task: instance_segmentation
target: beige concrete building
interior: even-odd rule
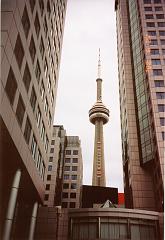
[[[102,186],[102,187],[106,186],[105,170],[104,153],[104,146],[103,129],[103,125],[107,123],[109,119],[109,111],[105,106],[102,101],[102,88],[101,69],[100,52],[100,48],[99,51],[98,71],[98,77],[96,81],[97,83],[97,98],[96,102],[93,107],[89,110],[89,118],[91,123],[95,125],[95,135],[94,148],[93,167],[93,172],[92,185],[95,186]]]
[[[80,206],[81,188],[82,184],[83,172],[83,168],[82,155],[81,144],[80,140],[78,136],[67,136],[67,142],[65,150],[64,170],[63,175],[62,199],[62,208],[79,208]]]
[[[46,189],[45,194],[44,205],[49,207],[56,206],[62,206],[62,208],[79,208],[80,206],[81,188],[82,184],[83,172],[83,167],[81,147],[81,143],[78,136],[67,136],[63,126],[59,125],[54,125],[53,129],[50,152],[48,168],[47,168],[45,181],[46,183]]]
[[[59,68],[64,26],[66,7],[67,0],[56,1],[44,0],[23,0],[19,1],[13,0],[3,0],[1,4],[1,77],[0,85],[1,93],[0,97],[1,103],[0,111],[1,115],[0,121],[1,133],[1,157],[2,161],[0,188],[2,192],[1,197],[1,206],[0,225],[3,231],[3,239],[32,239],[38,203],[43,203],[45,188],[44,184],[45,172],[47,168],[49,148],[51,137],[55,107]]]
[[[63,126],[59,125],[60,126],[56,125],[57,126],[53,126],[53,128],[51,144],[49,156],[49,161],[48,166],[46,171],[46,175],[45,182],[46,184],[44,201],[44,205],[51,207],[55,205],[61,205],[61,199],[62,195],[61,191],[62,189],[63,175],[63,169],[66,144],[66,130],[64,130]]]
[[[164,187],[163,183],[164,155],[165,125],[165,118],[164,114],[165,110],[165,55],[165,2],[162,0],[116,0],[115,2],[117,33],[118,57],[118,65],[119,85],[120,97],[121,119],[122,141],[123,160],[124,180],[125,198],[126,207],[152,210],[163,211],[163,193]]]

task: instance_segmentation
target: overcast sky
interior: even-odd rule
[[[89,122],[88,111],[92,107],[96,100],[96,84],[98,57],[98,49],[101,48],[101,68],[103,83],[103,103],[110,109],[110,120],[104,127],[104,147],[105,157],[106,179],[107,186],[118,187],[120,192],[123,192],[123,178],[121,152],[120,119],[119,98],[117,64],[116,28],[114,5],[114,0],[68,0],[64,34],[62,54],[59,79],[54,124],[62,124],[66,130],[67,135],[75,135],[80,137],[82,147],[83,165],[83,184],[92,184],[92,174],[94,143],[94,126]]]

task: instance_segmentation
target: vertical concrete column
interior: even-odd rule
[[[102,101],[102,80],[103,79],[99,78],[95,81],[97,81],[97,100],[100,101],[98,100]]]
[[[14,214],[16,203],[18,192],[21,176],[21,171],[22,170],[18,169],[15,174],[12,185],[9,199],[7,211],[5,222],[4,228],[3,239],[4,240],[10,240],[10,237],[12,225]]]
[[[28,240],[33,240],[34,238],[34,234],[36,222],[37,214],[38,207],[38,203],[36,201],[33,206],[32,214],[31,219],[30,225],[29,234]]]

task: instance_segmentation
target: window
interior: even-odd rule
[[[43,59],[44,53],[45,52],[43,40],[41,35],[40,46],[39,47],[42,59]]]
[[[38,59],[37,59],[35,73],[38,84],[40,81],[41,71]]]
[[[63,189],[69,189],[69,183],[64,183],[63,185]]]
[[[52,90],[51,93],[51,103],[53,107],[54,99],[54,95]]]
[[[72,162],[74,163],[78,163],[78,158],[73,158]]]
[[[49,160],[49,162],[53,162],[53,157],[50,157]]]
[[[50,111],[49,110],[48,121],[48,125],[51,126],[52,119]]]
[[[24,51],[20,36],[19,34],[18,34],[14,50],[14,52],[18,66],[19,66],[19,69],[21,69],[23,59],[24,55]]]
[[[165,56],[165,49],[162,49],[162,52]]]
[[[36,104],[36,98],[37,100],[36,94],[34,88],[33,86],[32,88],[30,100],[31,106],[34,112]]]
[[[47,86],[48,90],[49,94],[50,93],[51,87],[51,83],[50,76],[49,74]]]
[[[165,112],[165,105],[163,104],[158,104],[158,111],[161,112]]]
[[[67,208],[68,204],[67,202],[62,202],[62,208]]]
[[[154,19],[154,18],[153,14],[146,14],[145,17],[147,19]]]
[[[156,36],[156,31],[148,31],[148,35],[151,36]]]
[[[22,99],[21,95],[19,95],[19,96],[16,112],[17,119],[18,121],[20,126],[22,126],[22,124],[24,116],[25,110],[25,106]]]
[[[151,55],[155,55],[159,54],[159,49],[151,49]]]
[[[165,22],[158,22],[158,27],[165,27]]]
[[[35,0],[31,0],[29,1],[32,13],[33,13],[34,8],[35,4]]]
[[[35,159],[36,152],[37,144],[35,136],[33,135],[31,146],[31,149],[32,157]]]
[[[161,41],[160,39],[161,45],[165,45],[165,39],[161,39]]]
[[[45,143],[45,150],[47,154],[49,142],[47,135],[46,134]]]
[[[27,39],[28,35],[30,28],[30,23],[27,10],[26,6],[25,6],[22,18],[22,23],[24,31],[26,37]]]
[[[152,39],[150,42],[150,45],[158,45],[158,41],[156,39]]]
[[[46,116],[47,116],[48,110],[48,102],[46,97],[45,100],[44,108]]]
[[[49,197],[49,194],[45,194],[44,200],[47,201],[48,201]]]
[[[44,141],[45,135],[45,127],[43,121],[41,123],[41,130],[40,135],[42,140]]]
[[[164,81],[162,80],[157,80],[153,81],[155,82],[155,87],[164,87]]]
[[[11,66],[10,68],[6,84],[5,89],[7,95],[11,104],[13,104],[17,88],[17,84],[12,68],[11,70]]]
[[[70,202],[70,208],[75,208],[76,205],[75,202]]]
[[[25,139],[27,144],[29,144],[30,137],[31,133],[31,129],[32,129],[30,121],[28,117],[27,115],[27,117],[25,126],[24,135]]]
[[[40,25],[39,20],[37,12],[36,15],[34,24],[37,37],[38,38],[40,30]]]
[[[144,4],[150,4],[151,2],[151,0],[143,0]]]
[[[47,180],[50,181],[51,179],[51,175],[47,175]]]
[[[78,155],[78,150],[73,150],[73,155]]]
[[[63,192],[62,194],[62,198],[68,198],[68,193],[67,192]]]
[[[65,158],[65,163],[70,163],[70,160],[72,159],[68,158]]]
[[[162,6],[157,6],[156,8],[155,6],[155,11],[163,11],[163,10]]]
[[[152,11],[152,7],[144,7],[144,10],[147,11]]]
[[[48,66],[47,61],[45,56],[44,69],[45,76],[47,79],[48,70]]]
[[[159,31],[159,35],[161,36],[165,36],[165,31]]]
[[[31,80],[31,76],[29,68],[27,63],[26,63],[23,77],[23,81],[27,92],[29,91],[29,88]]]
[[[73,180],[77,180],[77,175],[72,175],[71,178]]]
[[[51,145],[54,145],[55,144],[55,140],[52,140],[51,143]]]
[[[163,92],[156,92],[156,95],[157,99],[165,99],[165,93]]]
[[[71,183],[71,189],[76,189],[77,188],[77,184],[75,183]]]
[[[66,150],[66,155],[71,155],[71,150]]]
[[[69,175],[65,174],[64,175],[64,180],[68,180],[69,179]]]
[[[48,165],[48,171],[52,171],[52,166],[50,165]]]
[[[54,148],[51,148],[50,151],[50,153],[54,153]]]
[[[164,19],[164,14],[156,14],[156,18],[159,19]]]
[[[161,3],[161,0],[154,0],[154,3],[157,4]]]
[[[70,166],[65,166],[64,169],[66,171],[70,171]]]
[[[77,166],[72,166],[72,171],[77,171]]]
[[[160,65],[161,63],[160,59],[152,59],[152,65]]]
[[[70,198],[76,198],[76,193],[70,193]]]
[[[39,4],[41,13],[41,17],[43,15],[44,7],[44,5],[43,0],[39,0]]]
[[[153,69],[153,75],[155,76],[159,76],[163,75],[162,70],[163,69]]]
[[[160,120],[160,124],[161,126],[165,126],[165,118],[162,118],[161,116]]]
[[[147,27],[155,27],[155,23],[153,22],[148,22],[146,23]]]
[[[165,132],[162,132],[162,138],[164,142],[165,139]]]
[[[46,184],[46,190],[50,190],[50,184]]]
[[[36,166],[39,171],[40,171],[41,165],[41,163],[42,159],[40,150],[38,148],[37,161]]]
[[[34,61],[36,53],[36,49],[33,37],[32,35],[30,43],[29,50],[31,57],[33,64],[34,62]]]
[[[44,20],[44,24],[43,24],[45,35],[47,36],[48,29],[46,17],[45,15]]]
[[[45,93],[45,89],[43,81],[41,83],[40,90],[41,98],[43,101]]]

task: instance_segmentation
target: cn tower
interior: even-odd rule
[[[104,153],[104,149],[103,130],[103,125],[107,123],[109,119],[109,111],[105,106],[102,101],[102,88],[101,69],[100,52],[100,48],[99,50],[98,70],[98,75],[96,80],[97,84],[97,100],[93,107],[89,110],[89,119],[91,123],[95,125],[95,136],[94,149],[93,168],[93,174],[92,185],[95,186],[106,186],[105,172]]]

